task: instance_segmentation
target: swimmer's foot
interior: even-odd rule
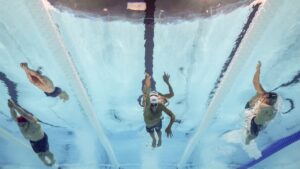
[[[163,140],[159,139],[157,145],[157,147],[160,147],[162,143],[162,141]]]
[[[152,147],[155,148],[156,146],[156,139],[153,139],[152,142]]]

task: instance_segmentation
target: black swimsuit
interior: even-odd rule
[[[54,91],[50,93],[44,92],[48,97],[56,97],[62,93],[62,92],[61,88],[57,87],[55,87]]]
[[[162,119],[160,119],[160,120],[156,125],[149,127],[146,126],[146,131],[149,133],[153,133],[155,129],[156,132],[159,132],[161,130],[162,126]]]
[[[44,137],[41,139],[37,141],[31,141],[30,139],[30,143],[32,147],[32,148],[36,154],[37,153],[45,152],[49,151],[48,137],[46,133],[44,133]]]
[[[263,127],[263,125],[259,125],[255,123],[254,119],[256,118],[254,116],[251,120],[251,124],[250,129],[251,134],[257,136],[259,132]]]

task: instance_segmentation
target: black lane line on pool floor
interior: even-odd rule
[[[286,114],[290,112],[295,108],[294,101],[292,99],[288,98],[284,99],[290,103],[290,107],[287,111],[283,112],[282,113],[282,114]]]
[[[0,73],[0,80],[3,81],[3,82],[7,88],[8,89],[8,93],[11,98],[14,102],[18,104],[18,93],[16,89],[17,85],[16,83],[12,81],[8,78],[7,77],[5,73],[1,72]]]
[[[155,20],[154,16],[155,10],[155,4],[156,0],[145,0],[146,4],[146,8],[144,20],[145,29],[144,36],[145,42],[144,46],[145,48],[145,73],[147,73],[152,77],[151,80],[151,88],[152,90],[156,90],[155,83],[156,85],[156,83],[153,76],[153,59],[154,39],[154,34]],[[145,78],[142,82],[142,90],[143,90]]]
[[[287,87],[293,85],[295,85],[300,82],[300,70],[299,70],[296,75],[294,75],[293,79],[287,82],[283,83],[279,86],[272,90],[273,91],[274,91],[278,89],[283,87]]]
[[[258,10],[261,4],[260,2],[252,7],[252,11],[248,17],[247,21],[244,25],[243,28],[240,33],[238,37],[235,42],[235,44],[231,52],[223,66],[223,67],[220,74],[215,83],[213,88],[210,93],[209,96],[207,103],[207,105],[209,105],[211,101],[211,100],[214,96],[216,91],[219,87],[219,85],[232,60],[236,53],[236,52],[240,45],[252,22],[254,17],[255,17]]]
[[[283,83],[271,91],[275,91],[280,88],[292,86],[298,84],[300,81],[300,69],[295,76],[294,74],[294,76],[290,81]],[[290,107],[289,110],[285,111],[287,112],[282,112],[282,114],[286,114],[292,111],[295,107],[295,105],[293,100],[289,98],[284,99],[290,103]]]
[[[154,39],[154,34],[155,20],[154,16],[155,12],[155,1],[157,0],[145,0],[146,4],[146,8],[144,20],[145,30],[144,34],[145,44],[144,43],[145,51],[145,73],[148,73],[151,77],[151,90],[156,90],[156,86],[155,85],[156,83],[153,76],[153,59]],[[143,95],[140,95],[137,100],[140,106],[143,107],[142,98],[143,100]],[[142,89],[144,88],[145,80],[144,78],[142,81],[142,85],[141,89],[143,93],[144,90]]]

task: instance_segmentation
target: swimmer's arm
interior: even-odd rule
[[[26,75],[30,82],[34,82],[33,81],[30,75],[30,70],[32,69],[29,68],[27,63],[20,63],[20,67],[25,71]]]
[[[35,83],[32,78],[32,76],[36,77],[38,80],[44,83],[45,81],[41,76],[40,74],[39,74],[35,71],[27,67],[23,69],[25,70],[27,76],[30,81],[30,82]]]
[[[11,117],[12,117],[14,121],[17,121],[17,117],[18,117],[16,112],[14,108],[15,103],[14,102],[13,100],[9,99],[7,105],[8,103],[8,106],[10,110]]]
[[[39,74],[35,71],[34,70],[30,70],[32,75],[36,77],[40,82],[45,83],[46,83],[46,80]]]
[[[25,69],[25,72],[27,77],[31,83],[35,83],[34,82],[31,76],[31,72],[27,69]]]
[[[259,61],[257,65],[255,74],[253,78],[253,84],[258,94],[262,94],[266,93],[262,86],[260,82],[260,72],[261,62]]]
[[[17,121],[17,114],[13,107],[9,107],[10,109],[10,113],[14,121]]]
[[[169,78],[170,78],[169,74],[164,73],[163,78],[164,82],[168,85],[169,91],[169,92],[170,93],[161,95],[169,99],[170,98],[174,96],[174,93],[172,87],[169,82]]]
[[[145,89],[144,87],[145,91],[145,93],[146,97],[145,95],[146,99],[145,97],[146,103],[145,101],[146,106],[145,104],[145,109],[150,109],[150,99],[151,83],[151,76],[148,74],[146,74],[145,81]]]
[[[16,104],[15,103],[14,107],[20,115],[21,115],[25,118],[30,122],[33,123],[37,123],[38,121],[35,117],[28,113],[27,112],[27,111],[23,109],[23,108]]]
[[[162,105],[162,110],[170,117],[170,121],[167,127],[167,128],[171,128],[173,124],[175,121],[176,117],[175,116],[170,109],[169,110],[166,106]]]
[[[169,93],[167,94],[163,94],[161,95],[169,99],[170,97],[171,99],[174,95],[174,93],[171,85],[169,84],[171,83],[167,83],[169,89]]]

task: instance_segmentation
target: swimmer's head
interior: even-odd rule
[[[40,75],[42,75],[42,67],[38,67],[39,68],[35,71]]]
[[[153,90],[150,94],[150,108],[155,111],[157,109],[159,101],[158,93],[154,91]]]
[[[264,95],[267,100],[266,99],[267,104],[272,105],[274,105],[276,103],[278,96],[275,92],[268,92],[265,94]]]

